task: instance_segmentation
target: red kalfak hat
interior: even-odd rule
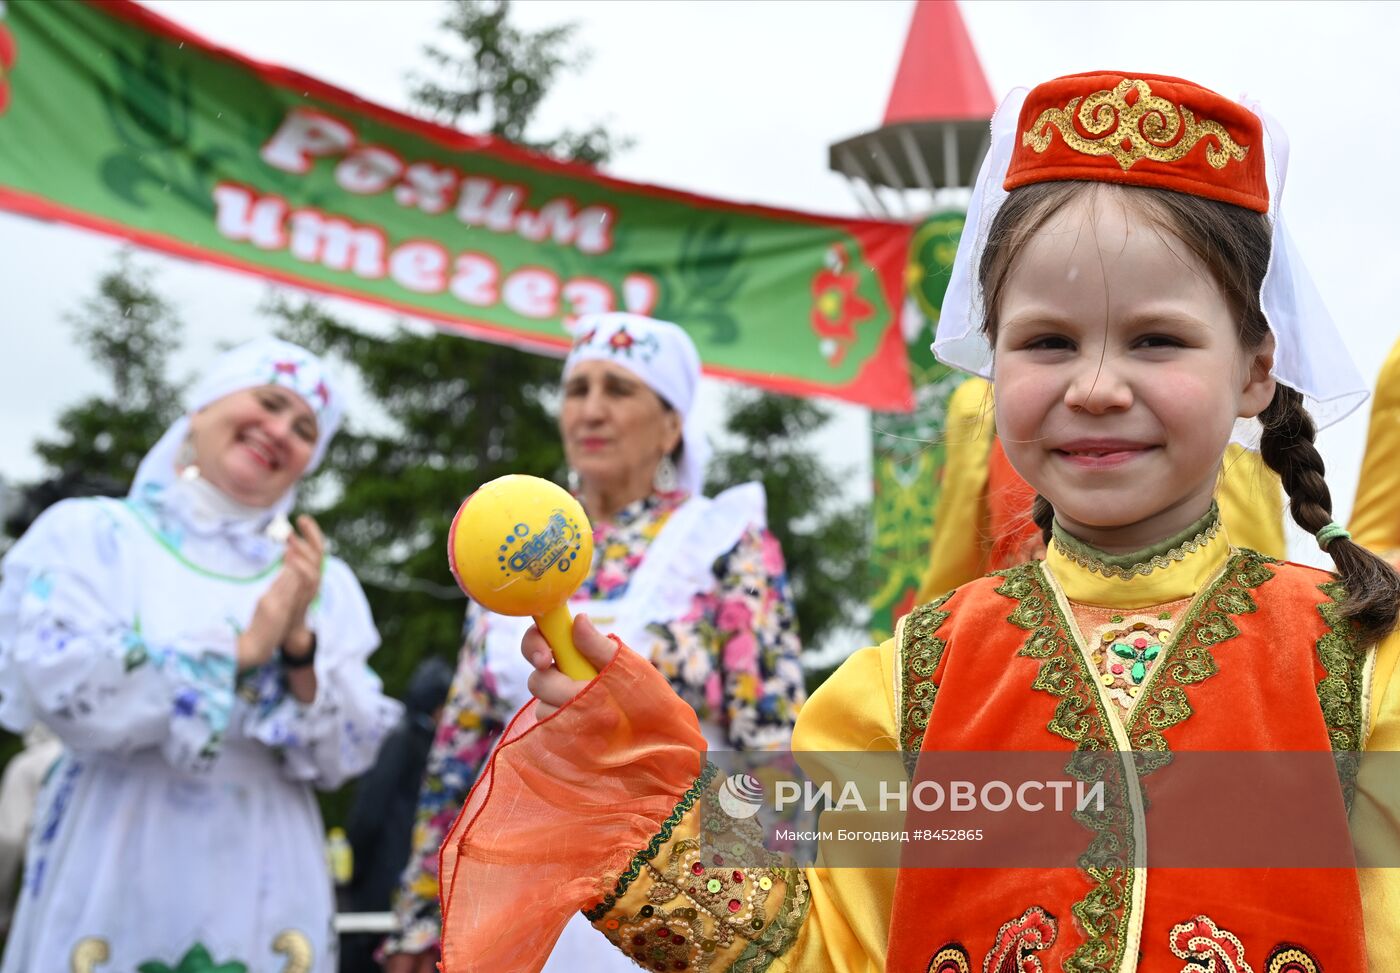
[[[1029,92],[1019,113],[1018,136],[1004,184],[1006,191],[1033,183],[1062,180],[1087,180],[1166,189],[1211,198],[1260,212],[1269,212],[1263,127],[1258,116],[1242,105],[1204,87],[1175,77],[1098,71],[1066,76],[1038,85]]]

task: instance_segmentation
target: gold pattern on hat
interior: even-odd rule
[[[1222,169],[1230,160],[1243,161],[1250,147],[1239,145],[1219,122],[1197,119],[1189,109],[1153,94],[1146,81],[1125,79],[1114,88],[1071,99],[1064,108],[1046,109],[1022,136],[1022,144],[1042,154],[1053,140],[1052,126],[1059,131],[1067,147],[1083,154],[1097,156],[1112,155],[1125,172],[1140,159],[1173,163],[1185,157],[1202,139],[1213,138],[1219,145],[1206,144],[1206,159],[1213,168]],[[1081,137],[1074,124],[1076,109],[1079,123],[1092,138]],[[1131,91],[1138,93],[1135,102],[1129,105],[1126,95]]]

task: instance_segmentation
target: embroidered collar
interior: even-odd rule
[[[1227,558],[1231,547],[1214,502],[1206,515],[1177,535],[1147,549],[1124,555],[1109,555],[1070,535],[1056,523],[1045,563],[1071,601],[1116,608],[1130,608],[1161,604],[1192,596],[1216,574]]]

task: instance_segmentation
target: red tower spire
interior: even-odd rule
[[[885,126],[903,122],[988,120],[996,109],[992,93],[955,0],[917,0],[900,62],[884,116]]]

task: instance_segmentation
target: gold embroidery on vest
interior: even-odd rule
[[[1142,159],[1165,163],[1180,161],[1203,139],[1213,139],[1217,144],[1206,143],[1206,159],[1213,168],[1222,170],[1230,160],[1243,161],[1250,147],[1238,144],[1218,121],[1197,119],[1189,109],[1153,94],[1146,81],[1125,79],[1114,88],[1071,99],[1064,108],[1045,109],[1022,137],[1022,144],[1042,154],[1054,139],[1051,127],[1058,130],[1068,148],[1090,156],[1112,155],[1125,172]],[[1076,119],[1091,139],[1080,135],[1075,125]],[[1137,99],[1130,104],[1127,99],[1129,92],[1136,92]]]
[[[1194,603],[1178,628],[1178,636],[1168,646],[1157,666],[1150,675],[1142,702],[1135,708],[1126,728],[1134,749],[1148,755],[1138,763],[1146,773],[1170,761],[1170,750],[1163,733],[1190,717],[1192,709],[1185,693],[1185,686],[1198,684],[1218,672],[1218,665],[1210,649],[1240,634],[1232,616],[1255,613],[1257,606],[1250,591],[1274,576],[1267,564],[1276,562],[1262,555],[1246,550],[1232,558],[1220,575]]]
[[[1361,682],[1364,671],[1362,664],[1364,653],[1358,643],[1354,624],[1341,615],[1341,604],[1347,596],[1342,582],[1334,581],[1317,586],[1330,600],[1318,605],[1318,610],[1328,625],[1328,630],[1316,642],[1318,657],[1327,674],[1318,684],[1317,693],[1329,731],[1329,736],[1334,750],[1359,750],[1362,746],[1361,736],[1363,720]]]
[[[1319,660],[1327,675],[1317,683],[1316,690],[1333,751],[1345,755],[1337,757],[1337,767],[1346,809],[1350,812],[1354,799],[1360,752],[1363,748],[1363,733],[1366,701],[1363,686],[1365,674],[1365,648],[1359,644],[1354,623],[1342,616],[1341,605],[1346,597],[1345,587],[1339,580],[1317,586],[1330,599],[1317,606],[1329,629],[1317,640],[1316,649]]]
[[[1105,779],[1118,762],[1106,714],[1096,691],[1091,692],[1081,658],[1037,561],[997,573],[1004,581],[995,591],[1018,602],[1007,620],[1030,633],[1018,655],[1042,661],[1032,686],[1059,699],[1047,729],[1077,745],[1066,769],[1071,776],[1090,785],[1116,783]],[[1105,798],[1102,812],[1078,811],[1074,817],[1094,835],[1079,864],[1094,885],[1085,897],[1070,908],[1086,935],[1086,940],[1063,962],[1066,973],[1113,973],[1119,969],[1125,948],[1127,905],[1132,899],[1135,876],[1131,864],[1135,855],[1130,811],[1121,781],[1104,789]]]
[[[916,754],[921,748],[938,688],[932,678],[946,648],[946,641],[934,635],[950,614],[939,609],[955,594],[950,591],[931,602],[914,609],[907,618],[900,647],[902,684],[901,747],[907,754]]]
[[[1047,730],[1077,745],[1066,772],[1089,785],[1104,782],[1106,799],[1102,813],[1078,812],[1074,817],[1095,834],[1079,865],[1095,886],[1070,909],[1088,936],[1065,962],[1067,973],[1113,973],[1121,964],[1134,879],[1135,844],[1125,782],[1115,768],[1123,766],[1114,756],[1115,746],[1105,710],[1087,667],[1037,561],[998,573],[1004,579],[996,592],[1017,602],[1007,621],[1030,632],[1018,655],[1042,661],[1032,686],[1059,699]],[[1170,749],[1163,733],[1192,715],[1184,687],[1200,683],[1219,670],[1210,649],[1240,634],[1231,616],[1258,610],[1250,591],[1274,576],[1268,565],[1276,561],[1244,549],[1233,556],[1216,580],[1194,601],[1149,678],[1142,703],[1136,707],[1125,729],[1136,753],[1139,778],[1170,761]]]

